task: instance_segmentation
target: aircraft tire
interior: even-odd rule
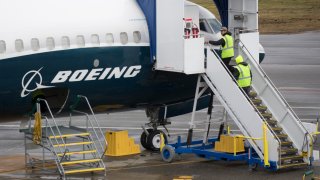
[[[165,143],[167,143],[167,137],[165,133],[162,132],[164,131],[158,130],[154,130],[156,131],[152,131],[147,138],[147,146],[151,149],[148,149],[155,152],[159,152],[160,150],[160,134],[161,132],[164,136]]]
[[[146,135],[145,131],[143,131],[140,137],[140,142],[144,149],[145,148],[147,150],[151,150],[147,143],[147,133]],[[147,130],[149,134],[154,130],[152,129],[145,129]]]

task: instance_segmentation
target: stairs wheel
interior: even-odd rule
[[[157,152],[161,151],[160,150],[160,144],[161,146],[160,138],[160,134],[161,132],[164,136],[165,144],[167,141],[167,137],[163,131],[159,130],[153,130],[149,135],[147,138],[147,145],[150,149],[151,150]]]
[[[175,155],[175,151],[173,147],[171,145],[168,145],[164,146],[161,152],[161,156],[163,160],[164,161],[169,163],[173,161]]]
[[[143,131],[140,137],[140,142],[143,147],[144,148],[148,150],[151,150],[147,144],[147,133],[146,135],[145,131]],[[146,129],[149,134],[154,130],[152,129]]]
[[[249,164],[249,170],[250,172],[255,171],[257,170],[258,166],[258,164],[256,163],[252,164]]]

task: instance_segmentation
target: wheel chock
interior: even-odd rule
[[[134,142],[134,138],[129,137],[128,135],[128,131],[126,130],[122,131],[107,131],[106,134],[106,139],[108,143],[108,147],[106,152],[105,155],[108,156],[123,156],[137,154],[141,153],[140,146]]]

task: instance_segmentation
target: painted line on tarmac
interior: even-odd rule
[[[294,109],[319,109],[320,111],[320,107],[291,107]]]
[[[199,163],[209,161],[207,160],[192,160],[194,161],[177,162],[169,163],[155,164],[139,166],[130,167],[120,168],[108,168],[105,170],[109,171],[113,171],[126,170],[142,168],[155,167],[166,166],[177,165],[184,164]],[[22,168],[14,169],[10,170],[0,171],[0,174],[5,174],[14,172],[22,170],[28,170],[28,168],[24,168],[26,167]],[[57,168],[56,167],[56,165],[51,165],[53,166],[46,166],[46,168],[51,169]],[[33,171],[38,171],[42,170],[42,168],[34,168]]]
[[[118,129],[135,130],[142,130],[142,128],[140,127],[129,127],[113,126],[115,127],[109,126],[102,126],[99,128],[108,129]],[[18,125],[0,125],[0,129],[1,127],[6,128],[19,129],[20,126]],[[190,129],[188,128],[168,128],[168,130],[175,131],[186,131]],[[204,131],[204,129],[196,128],[195,127],[194,131]],[[219,129],[212,129],[209,131],[219,131]],[[81,126],[78,127],[81,128],[85,128],[87,127]],[[163,130],[165,129],[163,128],[157,128]],[[95,127],[93,128],[97,128],[99,127]],[[239,130],[234,130],[237,131]],[[169,133],[172,134],[174,133]]]
[[[28,168],[22,167],[24,168],[21,168],[9,170],[0,171],[0,174],[4,174],[18,171],[22,170],[26,170]]]
[[[112,171],[127,170],[141,168],[155,167],[166,166],[176,165],[185,164],[196,163],[209,161],[207,160],[194,160],[192,161],[178,162],[158,164],[149,165],[139,166],[132,167],[122,168],[110,168],[106,170],[108,171]]]

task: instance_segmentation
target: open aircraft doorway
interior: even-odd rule
[[[38,98],[43,99],[45,99],[48,103],[54,114],[59,114],[63,109],[64,108],[69,96],[69,89],[65,88],[55,88],[57,87],[53,88],[38,89],[32,93],[32,104],[34,105],[37,101]],[[40,102],[42,110],[45,110],[46,106]]]

